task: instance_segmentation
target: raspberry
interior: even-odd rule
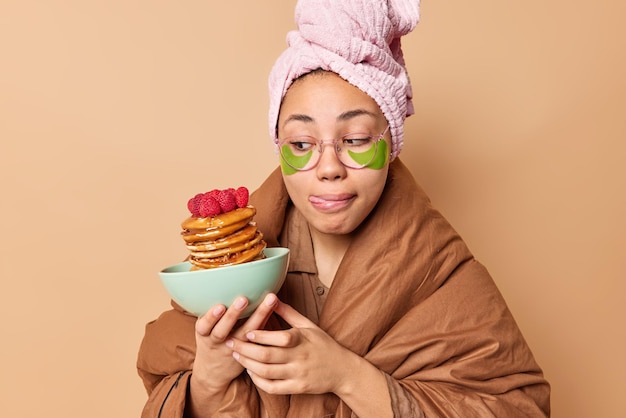
[[[237,204],[236,201],[235,196],[231,191],[227,190],[221,190],[219,196],[218,201],[221,208],[222,212],[228,212],[233,210],[237,208]]]
[[[211,196],[215,199],[218,200],[219,198],[220,190],[218,189],[214,189],[206,193]]]
[[[221,213],[220,205],[216,199],[211,196],[207,193],[206,193],[199,199],[200,201],[198,208],[198,215],[201,217],[215,216]]]
[[[234,193],[237,206],[241,208],[247,206],[249,197],[249,192],[247,188],[245,187],[239,187]]]
[[[190,212],[193,216],[198,216],[198,209],[202,195],[201,192],[190,199],[189,200],[187,206]]]

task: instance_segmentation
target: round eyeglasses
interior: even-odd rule
[[[306,171],[314,168],[319,164],[325,144],[332,145],[339,161],[348,168],[359,169],[367,167],[375,160],[379,147],[379,143],[389,129],[389,124],[384,131],[376,137],[366,133],[351,133],[336,139],[320,140],[311,136],[294,136],[278,140],[282,161],[294,170],[299,171]],[[382,151],[387,152],[387,147],[380,147]]]

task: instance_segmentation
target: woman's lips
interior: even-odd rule
[[[317,209],[323,211],[336,211],[344,208],[352,202],[356,195],[352,194],[337,194],[335,195],[319,195],[309,196],[309,202]]]

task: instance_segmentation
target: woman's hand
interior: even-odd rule
[[[391,401],[386,379],[382,372],[363,358],[342,346],[315,324],[288,305],[278,301],[273,311],[293,327],[289,330],[277,331],[258,330],[247,332],[244,339],[231,338],[225,343],[233,349],[232,355],[248,372],[255,385],[266,392],[273,394],[310,394],[335,393],[361,418],[371,417],[382,418],[392,416]]]
[[[248,300],[242,297],[235,300],[227,310],[224,305],[216,305],[196,321],[195,331],[196,347],[196,355],[193,367],[190,386],[190,401],[187,406],[187,411],[190,416],[199,417],[209,412],[216,410],[231,381],[243,371],[243,367],[233,359],[231,349],[225,345],[225,341],[234,338],[245,341],[245,334],[250,330],[263,329],[278,300],[274,294],[268,294],[262,303],[242,325],[238,327],[240,315],[248,305]]]
[[[289,330],[277,331],[266,331],[260,330],[249,332],[245,335],[247,341],[232,339],[226,344],[233,347],[233,356],[248,372],[256,386],[269,393],[280,394],[295,394],[302,393],[315,394],[341,391],[342,383],[349,374],[354,354],[340,345],[331,337],[307,318],[288,305],[279,301],[274,311],[293,327]]]

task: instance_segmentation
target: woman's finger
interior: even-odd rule
[[[253,330],[263,329],[267,321],[271,315],[275,306],[276,306],[279,301],[276,295],[272,293],[265,296],[263,301],[256,309],[243,325],[235,332],[234,337],[241,339],[244,339],[247,332]]]
[[[280,362],[277,363],[273,362],[264,362],[255,360],[255,359],[246,357],[235,352],[233,356],[239,363],[242,367],[251,372],[266,379],[285,379],[293,376],[293,366],[289,364]]]
[[[286,322],[294,328],[317,328],[317,326],[310,320],[295,309],[289,305],[284,303],[279,300],[274,310],[277,314],[283,318]]]
[[[291,328],[293,329],[285,330],[273,331],[257,330],[251,331],[245,334],[245,338],[250,342],[263,346],[280,347],[285,348],[297,346],[301,340],[299,330]]]
[[[197,333],[202,336],[208,336],[215,325],[219,320],[222,316],[226,310],[225,305],[217,305],[213,307],[202,316],[200,316],[196,322],[195,328]]]
[[[225,311],[220,319],[213,327],[209,335],[213,339],[215,343],[220,343],[226,340],[229,336],[242,313],[248,305],[248,300],[244,297],[238,297]]]

